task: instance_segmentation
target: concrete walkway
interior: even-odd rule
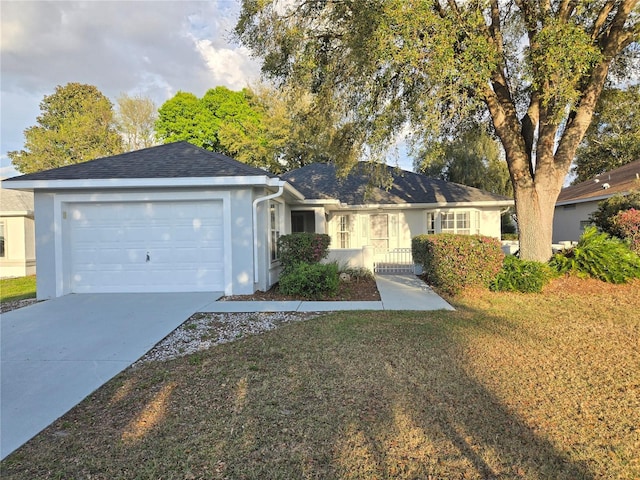
[[[382,301],[219,301],[208,304],[200,311],[204,313],[284,312],[318,312],[360,310],[409,310],[413,311],[454,310],[452,306],[429,288],[425,283],[415,276],[408,275],[376,275],[376,282]]]

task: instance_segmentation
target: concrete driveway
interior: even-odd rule
[[[0,319],[0,458],[4,458],[77,404],[87,396],[139,358],[193,314],[220,297],[223,293],[163,293],[159,294],[96,294],[68,295],[3,314]]]

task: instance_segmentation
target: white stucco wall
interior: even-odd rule
[[[225,204],[225,219],[231,230],[225,242],[225,256],[230,256],[225,261],[230,270],[230,287],[228,293],[237,294],[246,294],[253,293],[254,289],[252,212],[253,192],[251,188],[199,189],[195,189],[127,190],[110,190],[86,192],[78,191],[58,191],[54,193],[45,191],[36,191],[34,199],[36,224],[35,237],[37,264],[37,299],[51,298],[69,293],[70,288],[68,251],[69,247],[68,233],[65,228],[63,211],[67,203],[94,201],[99,198],[101,202],[140,199],[147,201],[168,201],[184,199],[201,199],[222,198]]]
[[[553,234],[552,239],[553,243],[558,243],[564,241],[578,241],[583,233],[581,226],[581,221],[588,222],[591,214],[597,210],[598,201],[586,202],[561,206],[556,206],[554,213],[553,230]]]
[[[360,248],[371,244],[369,221],[371,215],[380,214],[389,214],[389,248],[410,248],[412,238],[418,235],[427,233],[427,212],[433,212],[439,216],[441,212],[464,211],[470,212],[472,233],[477,233],[499,239],[501,235],[500,208],[484,208],[470,208],[408,209],[404,210],[396,209],[383,209],[359,210],[332,212],[329,217],[328,232],[332,239],[331,249],[339,249],[338,230],[338,216],[343,215],[351,215],[354,222],[350,238],[350,248]],[[437,225],[436,233],[440,232],[439,224]]]

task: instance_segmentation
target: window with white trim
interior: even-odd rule
[[[351,215],[338,215],[336,219],[337,221],[337,240],[338,248],[345,249],[350,248],[351,242],[351,233],[353,230],[353,220]]]
[[[471,225],[470,212],[466,211],[462,212],[441,212],[441,232],[446,233],[465,234],[467,235],[471,233]]]
[[[278,245],[277,245],[280,234],[280,204],[271,201],[270,206],[270,258],[272,262],[278,261],[279,257]]]
[[[427,234],[435,234],[436,232],[436,213],[434,212],[427,212]]]

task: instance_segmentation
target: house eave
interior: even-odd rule
[[[499,201],[460,202],[415,203],[381,204],[371,204],[351,205],[340,203],[336,201],[331,203],[325,201],[321,202],[319,200],[318,204],[326,204],[329,210],[395,210],[418,209],[431,209],[454,208],[473,208],[496,207],[507,207],[515,205],[513,200],[503,200]]]
[[[278,187],[283,183],[281,179],[265,176],[233,176],[229,177],[190,177],[168,178],[139,178],[85,179],[35,180],[16,180],[9,182],[3,182],[3,188],[28,191],[39,190],[49,190],[102,189],[119,188],[117,189],[140,188],[202,187],[212,187],[257,186]],[[298,197],[303,198],[298,191],[291,187],[290,192]]]
[[[0,217],[4,218],[11,217],[28,217],[33,218],[34,216],[34,211],[30,210],[27,210],[23,211],[0,211]]]
[[[608,194],[590,197],[575,199],[571,199],[560,201],[556,203],[556,207],[564,206],[569,205],[575,204],[579,204],[591,202],[598,202],[607,199],[617,194],[621,195],[625,195],[629,192],[616,192]]]

